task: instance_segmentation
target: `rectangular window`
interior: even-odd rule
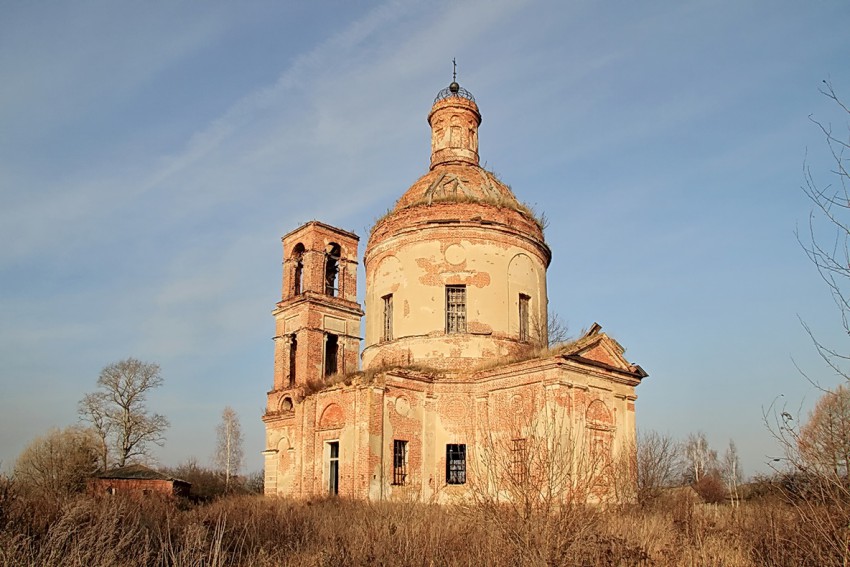
[[[325,349],[324,372],[324,376],[330,376],[337,373],[338,343],[338,335],[327,333],[325,337]]]
[[[393,449],[393,476],[392,485],[406,485],[407,453],[407,441],[401,440],[394,440]]]
[[[446,447],[446,480],[447,484],[466,484],[466,444],[448,444]]]
[[[529,332],[529,312],[530,296],[523,294],[519,294],[519,341],[527,341],[530,339]]]
[[[466,285],[450,285],[446,287],[446,333],[466,333]]]
[[[332,495],[337,495],[339,490],[339,442],[337,441],[327,442],[328,448],[328,493]]]
[[[382,297],[384,310],[383,311],[383,326],[382,341],[389,341],[393,339],[393,295],[389,294]]]
[[[511,458],[511,471],[514,482],[520,485],[525,485],[527,478],[527,447],[526,438],[512,439]]]

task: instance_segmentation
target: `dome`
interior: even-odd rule
[[[438,202],[477,202],[524,211],[525,207],[520,204],[510,188],[497,179],[495,175],[476,165],[464,164],[446,164],[437,166],[421,177],[397,200],[395,210],[418,205],[431,205]]]
[[[540,222],[494,174],[479,166],[478,129],[482,119],[476,102],[467,91],[454,82],[439,93],[427,118],[431,129],[431,168],[405,191],[388,214],[379,219],[372,228],[364,256],[366,278],[365,311],[365,347],[361,356],[364,369],[418,365],[457,373],[493,358],[517,356],[533,347],[532,324],[546,321],[546,273],[551,257]]]

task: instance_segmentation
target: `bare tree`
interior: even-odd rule
[[[570,340],[569,331],[569,325],[562,319],[558,313],[550,309],[547,314],[545,320],[536,314],[532,316],[530,331],[534,346],[545,348],[551,348]]]
[[[678,479],[681,468],[680,448],[676,441],[669,435],[663,435],[653,431],[642,432],[638,434],[636,454],[637,480],[637,496],[638,502],[645,505],[649,503],[660,495],[663,489],[674,485]]]
[[[700,431],[689,435],[683,446],[682,453],[684,460],[684,472],[685,480],[691,483],[696,484],[700,482],[712,469],[716,469],[717,459],[716,451],[712,450],[708,443],[705,433]]]
[[[729,444],[724,454],[722,462],[722,476],[726,484],[729,496],[731,499],[733,506],[737,507],[740,501],[739,488],[743,475],[738,452],[734,441],[730,439]]]
[[[231,477],[237,475],[242,466],[243,456],[243,439],[238,415],[232,407],[226,406],[222,413],[221,421],[217,427],[217,445],[214,460],[217,467],[225,473],[225,489],[230,490]]]
[[[112,422],[108,419],[107,410],[109,406],[107,395],[103,392],[87,393],[79,403],[78,407],[78,411],[83,419],[91,424],[92,429],[97,437],[99,444],[99,458],[101,470],[107,470],[109,463],[109,436],[112,430]]]
[[[850,565],[850,532],[847,528],[850,523],[850,485],[847,481],[846,465],[839,464],[840,456],[830,456],[827,447],[834,448],[831,437],[839,430],[831,427],[821,427],[817,422],[825,415],[832,412],[817,411],[824,399],[834,399],[834,392],[827,392],[818,404],[806,424],[800,425],[790,411],[772,406],[763,413],[768,428],[780,444],[784,453],[783,457],[773,459],[773,463],[782,463],[781,468],[777,468],[781,481],[779,488],[795,511],[799,528],[809,535],[806,541],[822,547],[818,552],[826,553],[829,557],[818,564]],[[816,435],[824,435],[826,444],[814,439]]]
[[[799,523],[821,540],[830,543],[835,556],[845,564],[850,563],[850,537],[846,528],[850,520],[850,492],[847,481],[848,413],[847,381],[850,377],[847,366],[850,356],[842,349],[827,345],[803,322],[803,326],[826,365],[846,383],[832,391],[826,390],[803,426],[796,418],[799,412],[787,411],[785,407],[772,406],[764,413],[765,423],[783,448],[784,456],[776,460],[787,467],[784,473],[802,483],[804,496],[800,496],[798,487],[789,488],[785,493],[796,509]],[[825,179],[813,174],[808,158],[803,167],[804,184],[801,188],[812,204],[805,233],[797,232],[798,241],[829,290],[838,312],[844,332],[850,335],[850,211],[850,128],[847,123],[850,118],[850,109],[840,98],[829,81],[824,81],[820,91],[834,106],[844,127],[835,130],[830,122],[809,117],[823,135],[831,160],[830,176]],[[822,389],[817,380],[800,370],[809,381]]]
[[[97,438],[91,429],[77,426],[73,426],[65,429],[54,429],[44,436],[36,438],[29,444],[18,458],[14,468],[14,475],[17,482],[25,489],[56,497],[82,491],[85,487],[86,479],[98,471],[99,451]]]
[[[564,550],[594,531],[599,521],[601,508],[588,503],[613,501],[617,496],[614,485],[615,461],[608,432],[591,430],[575,419],[567,408],[545,394],[529,402],[530,413],[521,412],[513,416],[498,416],[484,429],[469,435],[477,438],[475,452],[470,462],[470,474],[467,478],[474,507],[472,514],[483,514],[507,543],[528,559],[528,564],[559,564]]]
[[[823,134],[833,162],[833,183],[824,183],[817,181],[809,166],[808,160],[804,165],[804,185],[802,189],[812,204],[808,225],[808,234],[804,237],[797,231],[798,240],[828,288],[837,307],[845,333],[850,335],[850,291],[847,287],[850,282],[850,125],[846,125],[848,132],[841,133],[835,132],[831,124],[817,120],[810,116],[810,120],[820,129]],[[850,375],[845,366],[850,359],[849,355],[826,345],[816,338],[807,324],[802,324],[811,338],[823,360],[836,372],[845,379],[850,379]],[[824,81],[820,92],[835,104],[844,121],[850,120],[850,109],[839,97],[830,82]]]
[[[164,433],[170,423],[163,415],[149,412],[146,406],[147,393],[163,384],[158,364],[142,362],[132,357],[103,367],[97,382],[98,391],[86,395],[79,404],[78,411],[81,419],[91,424],[101,441],[101,464],[109,464],[109,448],[113,451],[112,459],[120,468],[129,462],[149,456],[150,444],[163,445]]]

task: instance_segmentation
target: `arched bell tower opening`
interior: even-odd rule
[[[359,366],[360,322],[363,313],[357,301],[356,274],[359,236],[313,220],[283,237],[284,262],[282,296],[273,311],[276,329],[274,340],[275,360],[273,388],[267,395],[267,407],[263,419],[267,425],[267,435],[273,435],[292,427],[304,393],[329,382],[334,375],[356,372]],[[280,459],[275,448],[266,451],[268,492],[276,493],[277,472]],[[298,447],[289,446],[287,459],[298,459]]]

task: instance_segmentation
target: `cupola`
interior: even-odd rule
[[[432,131],[431,169],[442,164],[479,164],[478,145],[478,128],[481,122],[481,116],[476,103],[471,93],[454,81],[450,85],[439,92],[428,116],[428,121]]]

